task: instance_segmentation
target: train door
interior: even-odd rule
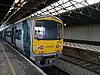
[[[15,40],[16,34],[15,36],[16,32],[16,26],[14,27],[12,27],[11,39],[12,44],[16,45],[16,38]]]
[[[4,30],[4,39],[6,39],[6,30]]]
[[[22,22],[23,32],[23,41],[24,51],[26,56],[30,57],[30,28],[28,26],[27,20],[26,20]]]

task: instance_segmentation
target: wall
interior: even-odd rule
[[[86,26],[77,26],[69,27],[65,27],[64,34],[65,39],[71,39],[76,40],[80,40],[93,41],[99,41],[100,43],[100,25],[88,25]]]

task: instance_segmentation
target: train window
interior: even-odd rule
[[[40,40],[44,39],[42,40],[51,39],[49,40],[61,39],[62,37],[62,24],[59,23],[55,21],[49,20],[38,20],[36,21],[35,32],[35,39],[42,39]]]
[[[57,38],[60,39],[62,38],[62,25],[59,23],[57,23]]]
[[[5,31],[5,35],[9,37],[11,36],[11,31]]]
[[[45,32],[45,28],[43,27],[35,27],[35,38],[41,38],[41,40],[44,36]]]
[[[27,42],[30,38],[30,27],[27,28],[26,38]]]
[[[16,37],[15,38],[19,40],[21,40],[21,35],[20,37],[21,33],[21,28],[20,30],[16,30]]]
[[[3,31],[1,31],[0,34],[1,37],[3,35]]]

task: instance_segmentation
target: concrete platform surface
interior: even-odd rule
[[[84,44],[76,43],[68,42],[64,42],[64,46],[76,48],[87,50],[98,52],[100,52],[100,46],[92,45]]]
[[[0,38],[0,75],[46,75],[42,70],[32,63],[31,63],[28,61],[22,56],[17,52],[10,46]]]

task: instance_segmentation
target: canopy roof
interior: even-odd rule
[[[100,1],[98,0],[14,0],[16,1],[12,0],[3,0],[0,4],[1,7],[0,12],[0,17],[1,15],[0,20],[1,24],[3,23],[7,23],[11,24],[24,18],[27,18],[39,15],[53,15],[57,16],[62,19],[64,23],[68,26],[82,25],[93,24],[100,24],[100,16],[99,18],[100,14]]]

